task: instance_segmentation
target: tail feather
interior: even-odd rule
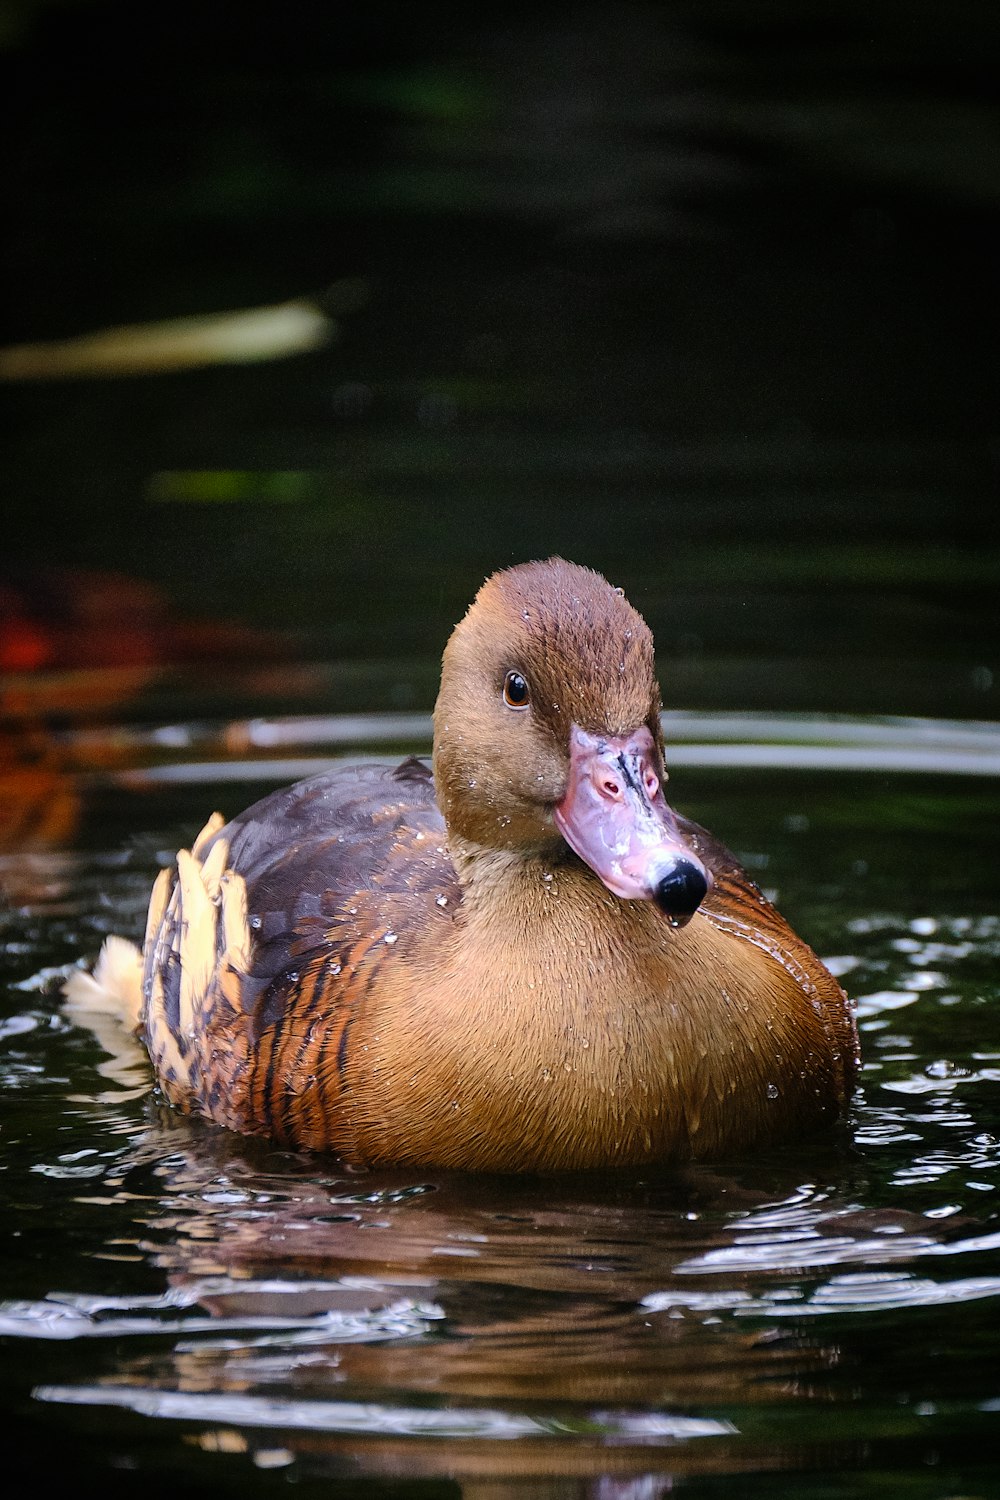
[[[135,1031],[139,1025],[142,994],[143,960],[138,946],[121,937],[111,934],[105,941],[92,974],[77,970],[67,980],[64,986],[67,1008],[82,1020],[89,1014],[111,1015],[129,1030]]]
[[[218,812],[209,820],[190,849],[178,852],[175,868],[162,869],[151,891],[143,948],[117,935],[106,938],[93,972],[75,971],[63,985],[66,1012],[93,1032],[102,1046],[127,1068],[136,1066],[139,1029],[145,1038],[140,1057],[147,1068],[151,1059],[167,1097],[182,1108],[190,1108],[200,1063],[198,1039],[211,997],[219,940],[226,953],[242,959],[250,946],[244,881],[226,870],[228,841],[216,837],[225,824]],[[164,975],[178,991],[173,1008],[168,1003]],[[144,973],[148,963],[150,974],[148,1004],[144,995]],[[120,1066],[117,1060],[101,1068],[103,1072]]]
[[[115,1089],[91,1098],[88,1102],[115,1102],[144,1095],[149,1091],[152,1081],[146,1049],[137,1041],[142,985],[142,957],[138,948],[126,939],[113,935],[106,939],[92,975],[81,970],[74,972],[64,984],[65,1008],[74,1021],[88,1028],[109,1057],[97,1067],[100,1074],[114,1081]],[[70,1096],[87,1101],[88,1096]]]

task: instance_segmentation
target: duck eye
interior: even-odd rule
[[[527,682],[521,673],[514,671],[509,671],[506,676],[503,689],[503,698],[506,705],[515,709],[524,708],[528,706],[530,696]]]

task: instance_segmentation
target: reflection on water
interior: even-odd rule
[[[468,1497],[528,1486],[532,1495],[645,1496],[739,1474],[748,1494],[763,1474],[784,1494],[821,1493],[829,1475],[903,1475],[914,1494],[986,1494],[995,1480],[996,1299],[1000,1293],[1000,1034],[996,1009],[1000,924],[982,875],[997,798],[988,778],[813,776],[735,766],[683,771],[691,812],[724,833],[856,998],[866,1067],[851,1125],[829,1139],[733,1162],[664,1173],[517,1179],[398,1172],[358,1173],[180,1120],[158,1106],[139,1058],[60,1009],[59,979],[93,954],[106,931],[140,928],[150,877],[214,800],[243,804],[248,788],[149,779],[126,795],[118,782],[85,783],[98,821],[64,862],[62,885],[0,910],[6,1002],[0,1028],[0,1082],[7,1109],[6,1215],[15,1228],[0,1306],[0,1332],[17,1355],[6,1378],[34,1451],[53,1422],[87,1471],[183,1472],[199,1482],[263,1486],[270,1472],[351,1486],[457,1483]],[[843,745],[847,725],[780,721],[755,742]],[[944,725],[924,729],[942,753],[995,753],[984,730]],[[258,724],[264,753],[310,728],[295,720]],[[878,755],[902,729],[859,725],[854,741]],[[710,742],[711,715],[688,725],[691,747]],[[179,758],[204,753],[194,723]]]
[[[365,1473],[422,1472],[484,1477],[515,1473],[672,1473],[780,1467],[788,1462],[788,1424],[809,1430],[808,1410],[864,1403],[850,1423],[824,1416],[823,1463],[852,1464],[862,1444],[885,1435],[907,1452],[914,1330],[902,1317],[945,1309],[954,1335],[958,1304],[997,1296],[999,1235],[982,1212],[866,1205],[862,1180],[879,1169],[875,1152],[865,1167],[844,1147],[746,1169],[693,1169],[662,1180],[523,1181],[393,1175],[346,1177],[174,1123],[141,1131],[95,1181],[76,1180],[83,1201],[132,1220],[131,1251],[163,1271],[166,1291],[129,1297],[63,1293],[6,1307],[3,1331],[35,1338],[116,1340],[113,1369],[96,1380],[45,1381],[34,1392],[43,1403],[125,1408],[197,1433],[235,1426],[252,1446],[279,1446],[313,1470],[345,1457]],[[921,1382],[960,1402],[973,1374],[954,1355]],[[889,1319],[897,1349],[883,1353],[876,1382],[863,1363],[867,1338]],[[970,1418],[980,1403],[965,1395]]]

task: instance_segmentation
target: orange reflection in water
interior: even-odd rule
[[[114,572],[40,568],[0,579],[0,891],[15,902],[52,894],[54,871],[39,865],[41,856],[73,847],[85,808],[87,775],[130,766],[149,753],[127,733],[128,719],[142,714],[143,695],[170,683],[180,691],[192,685],[247,693],[252,697],[289,691],[290,676],[285,665],[296,649],[293,640],[231,622],[178,617],[162,590],[145,581]],[[116,732],[88,732],[112,724]]]

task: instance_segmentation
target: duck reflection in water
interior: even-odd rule
[[[840,1205],[802,1188],[803,1155],[772,1158],[740,1176],[699,1165],[666,1172],[504,1177],[446,1173],[317,1171],[316,1160],[209,1133],[165,1110],[123,1165],[117,1187],[135,1204],[143,1253],[168,1276],[158,1343],[123,1355],[86,1398],[174,1420],[202,1447],[284,1450],[305,1475],[450,1478],[470,1500],[516,1478],[540,1497],[657,1494],[684,1475],[781,1466],[784,1450],[775,1435],[750,1443],[725,1414],[807,1395],[818,1401],[840,1357],[837,1345],[768,1313],[773,1273],[738,1263],[736,1249],[748,1236],[760,1243],[755,1215],[780,1239],[782,1213],[795,1236],[836,1234]],[[126,1350],[132,1316],[149,1332],[149,1298],[117,1305],[118,1346]],[[808,1165],[843,1172],[843,1150],[832,1144]],[[835,1462],[850,1462],[850,1444],[841,1443]]]

